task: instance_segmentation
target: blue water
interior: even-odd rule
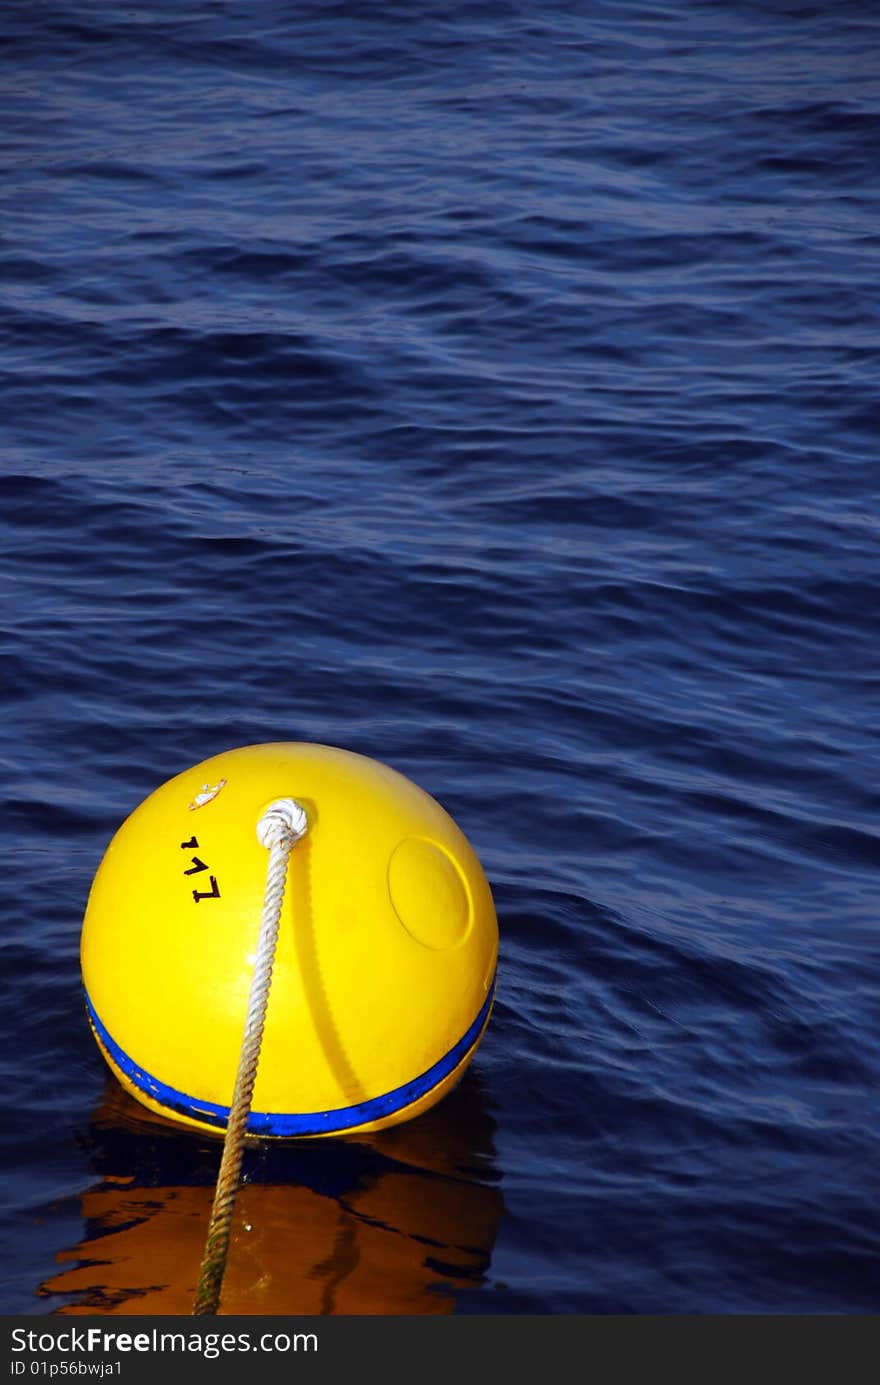
[[[314,739],[375,756],[413,778],[452,813],[479,852],[496,899],[502,936],[497,1006],[478,1056],[458,1090],[424,1118],[373,1137],[251,1151],[227,1279],[228,1312],[860,1313],[880,1310],[878,811],[878,347],[880,343],[880,17],[869,3],[623,3],[140,4],[17,2],[0,13],[2,168],[0,363],[4,825],[0,1308],[7,1312],[187,1312],[216,1172],[217,1144],[150,1118],[115,1087],[86,1028],[77,941],[91,878],[117,825],[159,783],[211,754],[257,741]]]

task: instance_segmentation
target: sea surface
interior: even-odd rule
[[[880,1312],[880,950],[878,911],[880,504],[880,14],[874,4],[656,2],[114,3],[7,0],[0,11],[0,464],[2,892],[0,1310],[31,1314],[189,1312],[216,1171],[218,1142],[150,1117],[116,1086],[87,1028],[79,972],[79,932],[91,881],[113,832],[140,801],[171,776],[227,748],[277,740],[325,742],[377,758],[413,779],[452,813],[480,857],[497,903],[501,941],[496,1008],[477,1056],[457,1090],[426,1116],[376,1136],[252,1148],[237,1211],[223,1308],[236,1313],[857,1314]]]

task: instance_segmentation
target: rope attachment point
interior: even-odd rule
[[[308,825],[305,810],[294,798],[282,798],[272,802],[258,821],[256,829],[257,837],[261,845],[268,849],[281,844],[289,837],[291,848],[305,833]]]
[[[213,1315],[217,1313],[229,1244],[232,1214],[238,1190],[244,1145],[259,1060],[290,851],[306,832],[308,824],[305,809],[293,798],[282,798],[272,802],[260,817],[256,828],[258,841],[270,851],[263,907],[237,1075],[229,1114],[212,1210],[201,1267],[193,1315]]]

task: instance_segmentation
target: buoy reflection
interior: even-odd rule
[[[355,1139],[257,1145],[246,1151],[245,1180],[237,1199],[221,1312],[231,1314],[440,1314],[453,1312],[460,1291],[478,1286],[487,1272],[503,1206],[494,1159],[493,1122],[487,1111],[477,1072],[467,1072],[458,1088],[438,1106],[414,1121]],[[61,1299],[56,1314],[189,1314],[192,1307],[220,1152],[219,1141],[181,1131],[143,1109],[111,1080],[85,1137],[99,1181],[81,1196],[86,1235],[77,1245],[58,1254],[59,1272],[41,1286],[41,1294]]]

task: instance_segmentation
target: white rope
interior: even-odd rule
[[[232,1213],[238,1189],[245,1137],[258,1065],[286,880],[288,860],[291,849],[307,830],[307,817],[301,805],[291,798],[274,800],[257,823],[257,840],[270,851],[260,928],[238,1069],[202,1263],[193,1315],[213,1315],[217,1312],[229,1243]]]

